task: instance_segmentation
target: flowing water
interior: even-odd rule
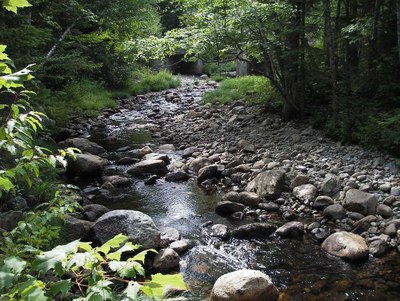
[[[261,270],[268,274],[281,292],[280,300],[400,300],[400,256],[394,252],[386,255],[380,259],[371,258],[363,263],[351,264],[329,255],[321,250],[320,245],[314,242],[306,236],[299,239],[285,239],[273,238],[265,240],[252,240],[248,241],[232,239],[224,242],[210,238],[202,224],[209,221],[226,225],[232,228],[249,221],[235,221],[218,216],[214,211],[216,203],[221,197],[222,192],[216,190],[204,191],[192,179],[185,183],[169,183],[159,179],[156,185],[144,185],[143,179],[132,179],[131,187],[119,188],[110,192],[104,197],[98,183],[81,183],[86,193],[91,194],[93,202],[104,204],[111,209],[125,209],[138,210],[150,215],[159,227],[169,226],[178,229],[184,238],[192,239],[199,244],[182,257],[181,271],[192,291],[191,300],[202,300],[206,299],[216,278],[223,273],[244,268],[251,268]],[[179,106],[165,102],[165,98],[160,93],[159,102],[149,103],[141,111],[123,110],[110,116],[105,120],[106,126],[95,128],[91,131],[91,140],[100,144],[108,150],[108,157],[111,163],[106,172],[108,174],[125,174],[127,166],[118,166],[112,163],[126,151],[147,145],[156,146],[157,138],[152,139],[152,129],[154,125],[148,117],[154,105],[157,110],[161,108],[172,115],[175,110],[179,110]],[[169,153],[172,159],[179,158],[180,152]],[[276,217],[277,226],[284,223]]]

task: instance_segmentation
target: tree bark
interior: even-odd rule
[[[396,7],[397,25],[397,40],[398,52],[399,64],[400,62],[400,0],[396,0]]]
[[[333,38],[331,20],[331,7],[330,0],[323,0],[324,21],[325,39],[325,44],[327,49],[328,60],[330,68],[331,85],[332,93],[332,97],[331,101],[333,118],[335,125],[337,124],[339,107],[338,100],[337,74],[337,64],[335,56],[335,43]]]
[[[79,18],[73,22],[63,33],[56,43],[54,44],[50,50],[46,55],[45,58],[46,60],[50,58],[54,53],[59,44],[63,41],[70,32],[72,29],[76,24],[79,20],[81,18]]]

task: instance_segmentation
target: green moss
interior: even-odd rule
[[[267,78],[259,76],[247,76],[243,77],[227,79],[222,81],[217,89],[204,95],[203,100],[205,102],[218,103],[223,104],[231,101],[242,100],[253,103],[262,103],[273,106],[281,106],[282,102],[281,98],[277,92],[273,88],[270,84]]]

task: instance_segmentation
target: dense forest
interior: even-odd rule
[[[59,240],[61,224],[66,214],[81,209],[76,202],[77,194],[69,185],[57,184],[60,171],[79,150],[71,148],[57,151],[54,142],[62,126],[86,116],[95,116],[103,109],[117,106],[116,99],[179,86],[179,81],[163,69],[165,59],[183,50],[185,61],[203,60],[209,68],[205,71],[212,78],[217,75],[220,82],[220,95],[236,89],[238,85],[251,85],[254,90],[242,92],[281,117],[283,121],[299,120],[321,129],[338,141],[363,145],[399,157],[400,151],[400,0],[257,0],[136,0],[96,1],[0,0],[0,211],[18,208],[23,197],[24,210],[38,206],[38,210],[29,212],[13,231],[5,231],[1,244],[0,258],[5,262],[0,269],[0,300],[52,300],[73,291],[74,300],[112,300],[123,295],[126,300],[138,300],[139,289],[150,298],[160,298],[165,285],[172,283],[181,288],[186,288],[179,275],[152,275],[152,281],[145,281],[144,259],[149,249],[126,261],[123,252],[139,251],[139,247],[127,241],[127,236],[118,236],[98,247],[77,241],[65,245]],[[247,64],[254,79],[230,78],[237,64]],[[218,94],[209,94],[204,100],[214,101]],[[54,271],[49,280],[43,277],[50,270]],[[115,281],[125,289],[114,290]],[[89,275],[87,269],[96,271]],[[75,275],[65,279],[68,273]],[[44,129],[46,134],[37,134]]]

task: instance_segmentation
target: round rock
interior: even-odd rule
[[[158,248],[160,244],[160,230],[155,225],[152,219],[147,215],[139,211],[127,210],[114,210],[102,215],[91,228],[95,240],[102,244],[120,233],[125,234],[132,243],[141,245],[143,249]]]
[[[279,292],[269,277],[260,271],[254,270],[240,270],[226,274],[217,279],[213,287],[211,294],[210,301],[276,301],[278,298]]]
[[[153,268],[159,271],[164,272],[177,268],[179,265],[180,258],[177,252],[175,251],[171,248],[167,248],[159,251],[157,255],[155,257],[153,261]]]
[[[341,232],[337,232],[331,235],[323,242],[322,247],[325,251],[332,255],[337,256],[350,261],[357,261],[367,259],[369,254],[369,249],[367,244],[364,238],[356,234],[348,232],[342,231]]]

